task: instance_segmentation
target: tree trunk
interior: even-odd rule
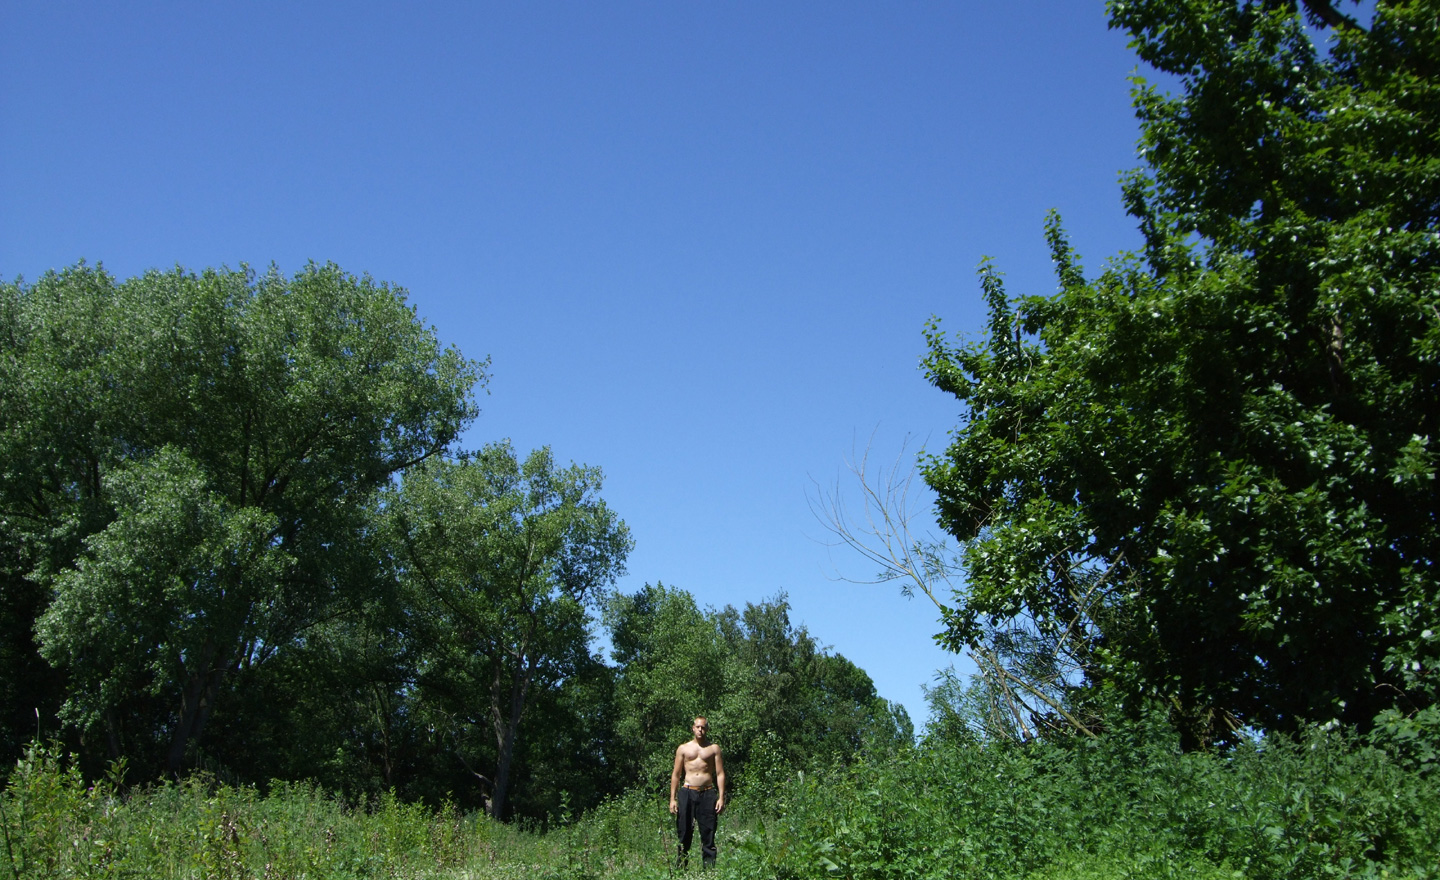
[[[511,682],[509,711],[502,724],[498,705],[495,713],[498,754],[497,767],[492,805],[494,816],[503,820],[506,816],[511,771],[519,724],[523,713],[525,700],[533,674],[533,662],[516,673]]]
[[[224,672],[224,668],[215,668],[212,659],[217,651],[208,645],[202,656],[204,661],[198,670],[189,675],[182,690],[180,718],[172,732],[170,748],[167,757],[167,774],[176,778],[183,768],[186,750],[189,742],[198,739],[210,715]]]

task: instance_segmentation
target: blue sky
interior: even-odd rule
[[[928,386],[918,366],[925,320],[938,314],[949,331],[978,335],[984,320],[974,267],[992,255],[1014,294],[1055,289],[1041,228],[1046,210],[1058,208],[1087,267],[1140,241],[1120,205],[1117,172],[1137,165],[1128,78],[1137,65],[1097,0],[1011,0],[1005,3],[84,3],[0,1],[0,278],[29,277],[85,259],[125,278],[150,268],[277,265],[284,273],[324,260],[405,287],[423,319],[470,357],[492,357],[492,382],[466,446],[509,436],[521,450],[549,443],[559,458],[602,466],[606,496],[638,541],[622,590],[661,580],[717,607],[789,594],[795,622],[870,672],[882,694],[925,720],[921,686],[957,658],[934,647],[935,609],[892,588],[841,582],[873,573],[860,558],[827,548],[806,496],[843,478],[845,462],[873,443],[873,457],[892,459],[902,446],[940,448],[960,415],[956,402]]]

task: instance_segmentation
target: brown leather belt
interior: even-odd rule
[[[683,787],[688,790],[699,792],[707,791],[715,788],[714,784],[709,784],[702,787],[693,786],[686,783]]]

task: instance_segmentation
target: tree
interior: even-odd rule
[[[375,549],[367,539],[366,501],[394,474],[446,448],[475,411],[471,388],[484,378],[484,366],[442,348],[405,303],[405,291],[346,274],[334,266],[310,266],[293,277],[243,271],[153,272],[118,284],[101,269],[80,265],[29,284],[0,285],[0,534],[0,544],[18,551],[3,571],[7,592],[34,584],[49,594],[34,628],[44,657],[69,677],[63,716],[82,731],[102,733],[110,753],[179,771],[232,681],[301,643],[307,628],[357,605],[378,582]]]
[[[841,655],[832,653],[814,640],[805,627],[791,624],[789,599],[783,593],[765,602],[746,604],[742,612],[729,605],[713,616],[724,647],[723,690],[718,708],[710,715],[717,739],[723,736],[728,758],[742,784],[764,793],[796,769],[831,769],[850,763],[870,749],[887,750],[912,741],[913,727],[903,708],[878,696],[869,675]]]
[[[764,792],[793,770],[847,764],[868,751],[886,751],[910,742],[914,731],[904,709],[879,697],[868,674],[845,658],[820,647],[804,628],[791,625],[788,600],[782,596],[743,608],[700,609],[689,592],[664,585],[649,585],[635,594],[613,596],[604,614],[615,662],[615,723],[617,768],[646,786],[661,787],[668,782],[675,746],[689,738],[688,724],[697,714],[710,718],[714,738],[722,745],[738,789]]]
[[[590,653],[590,609],[603,600],[605,589],[621,574],[632,543],[627,528],[599,497],[600,469],[575,465],[557,469],[549,448],[536,449],[522,463],[507,442],[488,445],[474,455],[432,460],[410,471],[384,501],[385,517],[413,627],[426,646],[419,686],[463,728],[490,729],[494,745],[491,809],[498,818],[506,816],[517,741],[526,711],[537,693],[558,687],[596,661]]]
[[[1440,535],[1434,442],[1440,412],[1440,249],[1436,248],[1440,202],[1440,32],[1434,0],[1379,1],[1368,29],[1340,19],[1331,4],[1210,0],[1110,2],[1111,25],[1127,29],[1141,58],[1179,82],[1173,97],[1140,82],[1134,92],[1147,168],[1128,175],[1123,194],[1146,239],[1144,254],[1121,256],[1088,282],[1054,217],[1047,228],[1061,289],[1055,296],[1010,299],[988,263],[980,270],[991,316],[985,341],[954,344],[932,324],[926,366],[932,382],[965,403],[966,413],[950,447],[924,465],[944,527],[961,541],[968,588],[945,616],[945,642],[956,647],[983,645],[987,624],[1024,620],[1051,639],[1062,633],[1085,640],[1085,668],[1070,684],[1111,688],[1129,702],[1161,697],[1192,744],[1233,737],[1245,725],[1277,730],[1333,718],[1365,727],[1384,708],[1416,709],[1435,702]],[[1326,50],[1313,44],[1305,15],[1313,27],[1333,27]]]
[[[1027,740],[1054,731],[1092,735],[1101,722],[1095,707],[1084,705],[1075,698],[1085,692],[1077,687],[1093,664],[1092,643],[1086,638],[1084,614],[1072,615],[1069,626],[1052,626],[1026,613],[971,622],[970,636],[958,641],[953,632],[958,613],[941,596],[963,595],[964,561],[949,536],[936,536],[924,525],[934,518],[917,510],[916,464],[907,462],[907,442],[889,466],[872,467],[869,448],[848,465],[858,492],[858,508],[838,481],[833,490],[819,489],[811,499],[812,513],[835,538],[834,546],[848,547],[877,568],[870,579],[842,578],[856,583],[898,583],[904,597],[925,596],[950,626],[935,638],[953,651],[967,651],[977,668],[972,684],[964,685],[952,670],[942,673],[940,683],[928,693],[932,708],[930,735],[955,738],[944,731],[993,739]],[[953,707],[961,703],[966,707],[962,714]]]
[[[407,800],[425,800],[436,805],[448,798],[462,807],[479,806],[460,799],[467,792],[451,753],[439,754],[429,730],[429,722],[414,699],[417,664],[414,638],[401,625],[393,591],[384,591],[361,608],[307,628],[303,642],[236,680],[226,696],[225,712],[216,714],[206,729],[207,755],[227,778],[263,786],[273,779],[306,780],[358,803],[392,791]]]
[[[662,584],[648,585],[633,594],[617,594],[607,604],[604,617],[616,666],[614,739],[621,777],[658,788],[669,783],[675,746],[689,738],[689,725],[695,716],[712,712],[719,706],[725,686],[725,648],[713,619],[698,607],[691,593]]]
[[[832,761],[846,763],[863,754],[886,754],[914,742],[914,728],[905,709],[880,697],[869,674],[842,655],[823,651],[814,656],[805,679],[797,743],[803,749],[812,749]]]
[[[632,780],[622,770],[628,745],[615,734],[614,668],[603,663],[598,653],[594,653],[557,687],[537,692],[526,711],[526,735],[518,741],[508,808],[511,816],[525,816],[533,819],[566,821],[603,803]]]
[[[731,765],[744,769],[751,782],[764,782],[765,775],[807,766],[810,753],[792,748],[800,742],[806,670],[819,648],[804,628],[791,625],[788,598],[782,593],[767,601],[746,603],[742,611],[729,605],[714,615],[724,652],[724,689],[711,721],[717,737],[726,736]]]

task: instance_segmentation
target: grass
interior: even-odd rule
[[[1205,878],[1440,877],[1440,792],[1434,760],[1415,760],[1413,748],[1320,731],[1300,741],[1266,740],[1223,755],[1182,754],[1162,730],[1135,728],[1091,742],[1021,746],[933,744],[829,774],[795,773],[761,802],[740,792],[721,821],[719,880],[814,878],[1166,878]],[[166,878],[509,878],[532,880],[633,880],[672,877],[673,831],[662,793],[621,795],[576,820],[557,815],[548,830],[505,824],[449,808],[432,809],[388,798],[352,805],[306,784],[274,783],[267,792],[219,785],[207,777],[122,791],[113,779],[88,782],[55,751],[35,745],[11,773],[3,796],[1,878],[131,877]]]

